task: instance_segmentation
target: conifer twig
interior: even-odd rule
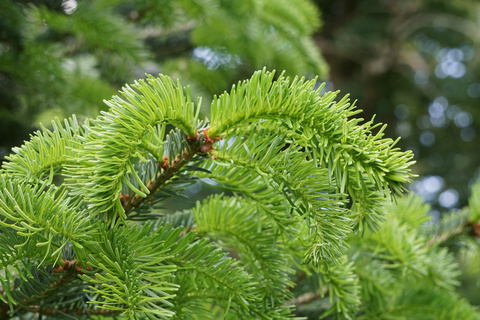
[[[200,153],[206,153],[213,150],[213,142],[221,138],[210,138],[207,133],[208,129],[206,129],[201,136],[198,132],[195,137],[188,138],[189,146],[187,152],[178,156],[169,164],[168,158],[164,156],[164,160],[163,164],[159,162],[158,165],[160,171],[157,176],[154,178],[146,185],[151,194],[153,194],[167,182],[175,174],[196,155]],[[150,197],[142,198],[137,194],[129,201],[125,201],[124,206],[125,213],[139,206],[144,201],[150,200]]]
[[[428,243],[428,247],[430,247],[436,244],[445,242],[446,241],[450,238],[457,235],[461,234],[465,229],[467,226],[467,224],[463,224],[465,225],[461,225],[454,229],[448,232],[442,234],[438,236],[432,238]]]
[[[322,289],[318,290],[315,292],[308,292],[301,295],[287,302],[289,303],[286,304],[291,304],[296,306],[303,305],[310,303],[310,302],[323,297],[328,293],[328,289],[325,285]]]

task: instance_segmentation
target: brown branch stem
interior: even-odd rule
[[[323,289],[318,290],[315,292],[308,292],[301,295],[291,300],[286,304],[288,305],[293,305],[298,306],[307,304],[313,301],[323,297],[328,293],[328,289],[325,287],[321,288]]]
[[[188,137],[188,148],[185,153],[176,156],[176,158],[170,163],[168,162],[168,158],[164,158],[164,163],[158,163],[159,172],[156,177],[146,184],[146,186],[149,191],[149,195],[145,198],[140,197],[138,194],[133,197],[128,201],[125,201],[123,206],[126,214],[131,210],[139,207],[144,201],[148,201],[152,199],[152,195],[168,181],[174,175],[196,155],[199,154],[205,154],[213,149],[212,145],[216,141],[221,139],[219,137],[211,138],[208,135],[208,128],[201,134],[197,133],[195,137]]]
[[[180,171],[183,166],[197,154],[196,150],[190,147],[190,151],[182,155],[182,157],[179,161],[175,161],[169,166],[166,169],[160,168],[161,172],[153,179],[146,185],[151,195],[153,194],[163,185],[176,173]],[[147,196],[145,199],[136,194],[131,200],[127,202],[124,206],[125,213],[128,213],[129,211],[138,207],[145,201],[151,200],[151,196]],[[160,163],[158,167],[161,167]]]
[[[436,244],[439,243],[445,242],[447,240],[452,237],[462,233],[467,225],[466,223],[465,225],[461,225],[449,232],[448,232],[436,237],[434,237],[427,243],[428,247],[431,247]]]

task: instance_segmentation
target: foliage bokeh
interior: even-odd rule
[[[478,103],[480,96],[479,71],[480,28],[477,21],[479,4],[474,1],[360,1],[337,0],[316,2],[323,14],[324,26],[314,37],[330,67],[330,79],[334,87],[352,93],[367,118],[376,115],[376,119],[389,125],[387,132],[390,137],[401,136],[400,146],[414,151],[417,160],[416,171],[420,178],[411,186],[412,190],[422,195],[436,210],[437,215],[441,210],[466,206],[470,187],[479,174],[480,156],[479,150],[480,112]]]
[[[94,116],[106,108],[100,101],[107,99],[131,79],[144,77],[145,72],[152,74],[165,73],[191,84],[194,91],[208,98],[230,87],[232,83],[248,77],[256,70],[266,67],[270,69],[287,70],[288,74],[325,75],[327,68],[311,37],[320,24],[316,7],[307,1],[249,1],[233,2],[216,0],[188,1],[109,0],[91,1],[17,1],[9,0],[0,2],[0,54],[0,76],[1,154],[6,155],[11,147],[20,144],[40,121],[47,123],[55,116],[63,117],[75,113],[82,116]]]

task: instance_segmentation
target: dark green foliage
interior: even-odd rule
[[[450,207],[438,200],[440,193],[453,188],[458,194],[458,204],[450,204],[457,208],[466,206],[470,191],[469,186],[478,178],[480,158],[478,137],[480,130],[478,103],[480,95],[478,54],[480,39],[476,25],[478,20],[478,2],[468,0],[449,1],[437,0],[415,0],[393,1],[369,0],[361,1],[339,0],[314,1],[322,13],[323,27],[313,36],[330,68],[330,79],[334,87],[348,92],[358,100],[358,104],[364,111],[364,117],[377,116],[378,121],[388,123],[387,136],[392,137],[401,136],[400,148],[414,151],[417,162],[413,169],[419,175],[425,177],[434,175],[442,178],[443,186],[438,192],[426,192],[415,183],[410,189],[425,194],[433,208],[440,211]]]
[[[244,1],[240,2],[201,0],[167,1],[135,0],[55,1],[45,0],[25,1],[3,0],[0,6],[0,160],[8,153],[10,148],[23,142],[39,122],[49,123],[55,116],[65,117],[74,112],[80,119],[96,116],[100,110],[106,109],[101,100],[108,98],[122,85],[130,79],[142,76],[146,71],[156,73],[160,70],[173,74],[180,74],[194,84],[194,89],[207,96],[223,91],[239,79],[243,79],[264,66],[288,70],[290,74],[326,74],[327,68],[310,36],[319,25],[318,10],[306,0],[286,1]]]

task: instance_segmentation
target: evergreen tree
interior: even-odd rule
[[[105,109],[100,102],[110,97],[124,84],[147,73],[156,74],[160,72],[181,78],[190,83],[193,91],[204,97],[223,92],[239,80],[247,78],[255,71],[266,66],[271,69],[288,70],[290,75],[325,75],[327,68],[310,36],[320,24],[317,8],[305,0],[286,1],[270,0],[256,1],[190,0],[165,0],[161,1],[141,0],[88,0],[74,1],[52,0],[1,0],[0,5],[0,158],[8,154],[11,147],[21,144],[40,122],[48,123],[56,116],[62,118],[74,113],[80,118],[98,116],[99,111]]]
[[[247,81],[240,82],[229,91],[213,98],[210,108],[211,120],[199,118],[201,100],[193,101],[189,89],[163,75],[140,80],[122,90],[122,96],[107,101],[109,111],[80,125],[75,117],[54,121],[52,130],[43,127],[22,146],[13,150],[0,174],[0,256],[1,272],[0,316],[5,319],[56,318],[96,319],[120,316],[129,319],[291,319],[312,312],[311,302],[321,302],[315,308],[324,317],[378,319],[479,319],[478,311],[455,294],[457,268],[451,254],[438,245],[445,239],[479,224],[478,194],[472,198],[472,211],[459,212],[442,225],[427,225],[426,206],[416,198],[407,198],[396,205],[384,205],[402,194],[411,177],[412,153],[399,151],[394,140],[382,137],[385,126],[353,117],[360,112],[346,97],[336,101],[337,92],[321,93],[323,88],[313,82],[259,70]],[[165,207],[166,199],[187,195],[184,190],[197,183],[207,184],[222,192],[207,197],[190,209],[174,212]]]

